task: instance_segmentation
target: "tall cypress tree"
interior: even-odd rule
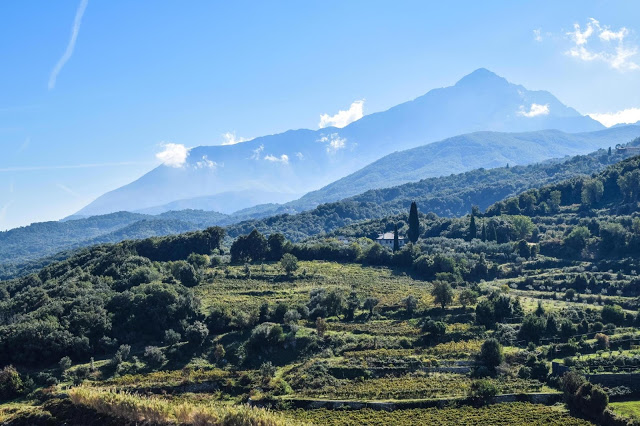
[[[475,238],[477,237],[477,227],[475,219],[475,217],[472,213],[471,217],[469,229],[469,239],[470,241]]]
[[[394,225],[394,235],[393,252],[396,252],[398,249],[399,251],[399,240],[398,229],[397,225],[398,224]]]
[[[482,225],[481,238],[483,242],[486,242],[487,240],[487,232],[486,225],[484,219],[483,220]]]
[[[413,243],[417,242],[420,233],[419,226],[419,222],[417,204],[413,201],[410,208],[409,219],[409,229],[407,235],[409,240]]]
[[[492,220],[489,224],[487,232],[487,240],[490,241],[497,241],[497,232],[495,226],[495,225]]]

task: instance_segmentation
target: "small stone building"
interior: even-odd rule
[[[392,232],[388,232],[381,234],[376,238],[376,242],[380,244],[384,247],[386,247],[392,250],[393,250],[394,242],[394,233]],[[399,247],[402,247],[405,243],[405,239],[401,237],[400,236],[398,240],[399,244]]]

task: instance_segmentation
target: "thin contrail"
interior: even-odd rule
[[[142,165],[152,165],[157,163],[145,162],[114,162],[110,163],[95,163],[85,164],[71,165],[49,166],[32,166],[18,167],[0,168],[0,172],[9,172],[32,171],[50,170],[73,169],[93,168],[102,167],[119,166]]]
[[[88,4],[88,0],[81,0],[80,4],[76,12],[70,40],[64,53],[53,69],[51,73],[48,85],[49,91],[55,87],[57,76],[65,64],[71,57],[73,53],[81,22],[85,10]]]

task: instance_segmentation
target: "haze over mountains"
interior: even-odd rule
[[[209,207],[223,206],[235,209],[247,208],[261,203],[259,193],[270,194],[270,200],[281,202],[296,199],[296,195],[320,188],[390,153],[462,134],[480,131],[523,132],[551,129],[574,133],[600,130],[604,128],[600,123],[564,105],[547,91],[530,91],[485,69],[478,69],[450,87],[431,90],[425,95],[382,112],[366,116],[341,129],[331,127],[318,130],[292,130],[284,133],[262,137],[234,145],[198,147],[191,149],[185,163],[177,167],[159,166],[132,183],[105,194],[78,212],[82,217],[125,210],[158,212],[171,209],[172,203],[178,202],[180,208],[191,208],[202,205],[203,197],[209,197]],[[477,146],[474,155],[487,160],[467,164],[465,159],[458,161],[459,168],[448,172],[468,170],[475,167],[489,167],[497,165],[496,161],[513,159],[513,163],[533,162],[554,156],[589,152],[596,147],[557,144],[552,151],[538,150],[538,156],[527,156],[517,150],[496,160],[490,151],[483,155],[482,149],[493,149],[488,142]],[[454,156],[465,154],[468,146],[452,146],[447,155]],[[233,204],[226,203],[218,197],[233,199]],[[526,152],[536,151],[527,146]]]

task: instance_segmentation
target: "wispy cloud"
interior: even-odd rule
[[[24,166],[16,167],[0,168],[0,172],[20,172],[33,171],[56,170],[74,169],[95,168],[105,167],[124,166],[154,165],[150,162],[111,162],[107,163],[94,163],[71,165],[61,165],[39,166]]]
[[[28,136],[22,143],[19,147],[17,153],[20,153],[24,151],[29,147],[30,143],[30,139]]]
[[[261,144],[260,146],[252,151],[253,152],[251,156],[250,155],[250,159],[255,160],[259,160],[263,151],[264,151],[264,145]]]
[[[341,149],[345,148],[347,144],[347,139],[341,136],[337,133],[333,133],[329,135],[324,135],[316,141],[318,142],[327,144],[326,149],[328,153],[332,154]]]
[[[543,40],[541,32],[541,29],[534,29],[533,31],[534,39],[535,41],[540,42]]]
[[[319,128],[331,127],[329,126],[342,128],[355,121],[363,117],[363,110],[364,100],[358,100],[353,102],[348,110],[341,110],[336,114],[332,116],[323,113],[320,117]]]
[[[611,68],[622,71],[640,70],[640,65],[634,60],[638,53],[638,46],[626,40],[629,33],[627,27],[622,27],[616,31],[607,26],[603,25],[596,19],[590,18],[583,30],[580,24],[574,23],[574,30],[566,33],[574,45],[565,53],[570,56],[586,62],[598,61],[608,64]]]
[[[592,118],[598,121],[607,127],[610,127],[617,124],[631,124],[636,123],[640,121],[640,108],[629,108],[620,111],[609,113],[593,113],[587,114]]]
[[[222,135],[224,141],[220,144],[223,145],[233,145],[238,143],[245,142],[251,140],[250,138],[238,137],[236,135],[235,131],[233,132],[227,132]]]
[[[56,183],[56,187],[57,187],[67,193],[77,198],[81,198],[81,195],[76,192],[67,186],[63,184],[59,183]]]
[[[178,168],[183,167],[185,163],[188,156],[189,151],[184,144],[168,143],[164,143],[160,145],[164,149],[156,154],[156,158],[161,161],[165,165],[169,167]]]
[[[198,169],[202,169],[206,168],[211,169],[215,169],[219,166],[216,162],[209,160],[207,156],[205,155],[204,155],[201,160],[197,161],[194,166],[194,168]]]
[[[547,115],[549,114],[549,105],[547,104],[543,105],[532,103],[528,111],[526,110],[525,106],[521,106],[517,114],[524,117],[530,118]]]
[[[81,0],[80,4],[77,8],[70,39],[65,51],[51,72],[48,85],[49,90],[54,89],[58,75],[66,63],[71,57],[73,53],[81,23],[82,17],[88,4],[88,0]]]
[[[269,154],[264,157],[264,160],[277,163],[285,164],[285,165],[289,163],[289,159],[288,155],[284,154],[283,154],[279,157]]]

